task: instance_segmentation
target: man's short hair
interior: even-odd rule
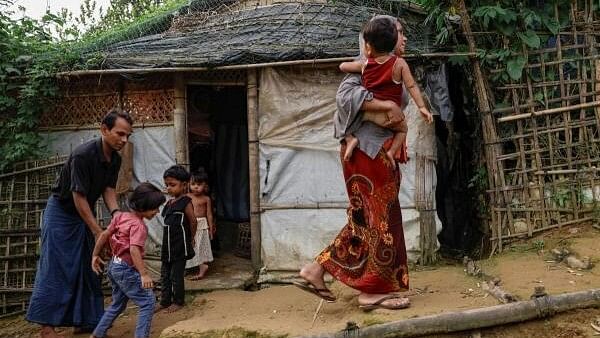
[[[190,174],[189,173],[183,166],[179,165],[173,165],[164,172],[163,177],[165,179],[169,177],[177,180],[183,182],[189,182],[190,178]]]
[[[106,125],[109,130],[111,130],[114,126],[118,117],[122,118],[126,120],[132,127],[133,125],[133,120],[128,112],[122,110],[122,109],[118,108],[114,108],[108,112],[103,118],[101,122],[101,124]]]
[[[365,26],[363,30],[363,37],[366,43],[368,43],[377,53],[384,53],[393,52],[397,42],[398,37],[398,33],[395,22],[386,18],[380,17],[382,18],[375,18],[369,21]]]

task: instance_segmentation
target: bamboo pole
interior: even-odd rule
[[[250,211],[251,243],[251,256],[253,267],[257,270],[262,267],[261,250],[262,252],[261,241],[261,222],[260,218],[261,214],[260,195],[259,152],[259,147],[258,130],[259,126],[258,115],[259,111],[258,100],[258,73],[256,69],[249,69],[247,76],[247,113],[248,129],[249,151]]]
[[[500,178],[503,174],[502,165],[496,159],[501,152],[497,140],[498,138],[491,112],[491,105],[488,99],[488,95],[482,70],[478,59],[474,56],[470,56],[473,70],[473,76],[475,83],[475,94],[477,98],[478,109],[482,116],[482,128],[485,145],[484,150],[488,175],[488,183],[490,187],[496,187],[500,186]],[[474,54],[477,50],[470,25],[470,18],[464,0],[459,0],[458,5],[461,18],[461,24],[463,32],[467,40],[469,52]],[[495,193],[490,196],[490,201],[491,205],[495,205],[500,198],[499,194]],[[498,226],[495,222],[494,216],[491,219],[491,227]],[[503,249],[499,240],[499,250]],[[500,237],[502,232],[496,234]]]
[[[307,65],[327,63],[337,64],[347,61],[353,61],[355,57],[346,57],[319,59],[283,61],[252,64],[223,66],[217,67],[188,67],[184,66],[180,67],[148,68],[112,69],[86,70],[61,72],[55,73],[58,78],[62,77],[115,74],[130,74],[141,73],[145,74],[158,73],[202,72],[203,71],[228,70],[247,70],[261,68],[300,65]],[[477,56],[477,52],[470,52],[466,53],[462,52],[436,52],[438,53],[405,54],[404,59],[419,58],[433,58],[437,57],[444,58],[452,56],[468,56],[473,57]]]
[[[570,100],[579,98],[581,96],[587,97],[590,96],[596,96],[600,94],[600,89],[593,91],[572,95],[567,96],[564,98],[557,98],[549,99],[547,91],[548,84],[544,82],[544,86],[542,87],[544,91],[544,103],[536,102],[538,101],[520,104],[517,108],[522,109],[533,107],[544,106],[544,109],[549,109],[548,104],[561,102],[564,99]],[[507,107],[497,108],[492,109],[494,114],[502,113],[513,112],[514,108],[512,105]],[[546,78],[545,67],[548,63],[542,62],[541,72],[542,78]],[[598,98],[595,99],[598,100]]]
[[[523,301],[482,308],[472,309],[463,311],[437,314],[359,328],[350,331],[344,330],[336,333],[307,336],[302,336],[308,338],[340,338],[353,337],[357,338],[402,337],[413,337],[471,330],[527,321],[536,319],[547,318],[562,312],[573,310],[600,306],[600,289],[589,289],[591,290],[562,294],[554,296],[548,295],[533,298],[527,301]]]
[[[559,113],[563,113],[571,111],[600,106],[600,101],[592,101],[594,102],[589,102],[575,105],[559,107],[560,108],[555,108],[538,111],[530,113],[526,113],[504,117],[496,119],[499,122],[506,122],[519,120],[532,117],[552,114]]]
[[[93,124],[91,125],[65,125],[49,127],[40,127],[39,131],[47,132],[66,131],[72,131],[93,130],[97,130],[99,125]],[[173,126],[175,122],[162,122],[136,123],[134,120],[133,129],[142,128],[140,129],[156,127]]]
[[[61,166],[66,162],[64,161],[60,161],[55,163],[35,168],[31,168],[23,170],[18,171],[14,170],[11,172],[3,174],[0,174],[0,179],[1,179],[14,176],[18,174],[28,173],[29,172],[34,171],[51,168]]]
[[[565,226],[582,223],[594,220],[594,218],[592,217],[585,217],[587,218],[582,218],[563,222],[556,224],[538,228],[533,230],[533,234],[537,233],[557,228],[561,228]],[[505,240],[520,237],[528,235],[525,233],[521,233],[523,234],[516,234],[504,236],[503,237]],[[498,238],[491,238],[491,240],[495,240]]]
[[[175,108],[173,114],[173,118],[175,138],[175,157],[176,163],[189,167],[188,140],[187,123],[186,100],[186,86],[182,74],[177,74],[175,77],[175,91],[174,98]]]

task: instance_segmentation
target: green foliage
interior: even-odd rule
[[[51,24],[63,24],[58,16],[46,15],[41,22],[26,17],[17,20],[10,17],[11,13],[2,9],[0,4],[0,80],[0,171],[6,170],[14,163],[40,154],[44,149],[42,140],[37,131],[39,116],[44,109],[49,109],[58,90],[54,75],[62,66],[72,63],[75,58],[66,44],[58,43],[52,36],[50,30]]]
[[[160,14],[171,13],[188,1],[184,0],[113,0],[105,14],[102,8],[97,8],[95,0],[82,0],[80,17],[74,17],[66,8],[57,13],[47,13],[40,21],[25,17],[16,20],[11,17],[12,13],[6,10],[13,4],[14,0],[0,0],[0,172],[8,169],[16,162],[25,160],[41,155],[44,151],[43,140],[38,133],[39,117],[44,110],[51,110],[59,89],[55,74],[64,70],[84,69],[101,63],[102,55],[90,51],[98,50],[97,46],[101,46],[133,37],[129,34],[133,27],[136,34],[153,33],[147,29],[158,21],[162,26],[168,19]]]
[[[569,21],[568,3],[555,0],[548,0],[541,2],[524,2],[520,0],[474,0],[467,3],[467,9],[471,17],[471,27],[473,31],[491,33],[482,38],[478,38],[478,46],[486,49],[486,53],[480,53],[479,57],[487,68],[505,69],[505,73],[494,73],[490,79],[497,85],[503,85],[511,81],[518,81],[523,77],[527,59],[523,54],[524,48],[532,50],[541,48],[547,43],[548,37],[557,35],[561,27],[565,27]],[[421,3],[425,6],[429,13],[427,21],[435,25],[438,43],[446,43],[451,40],[460,41],[461,37],[454,34],[458,27],[458,20],[451,20],[456,16],[458,11],[453,0],[422,0]],[[465,59],[453,57],[450,61],[454,64],[462,64]],[[559,5],[559,17],[555,18],[554,4]]]

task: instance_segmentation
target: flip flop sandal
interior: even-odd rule
[[[374,302],[375,303],[359,305],[359,308],[366,312],[368,312],[376,309],[380,309],[395,310],[408,308],[410,306],[410,302],[407,298],[394,294],[390,294],[392,295],[385,296]],[[391,299],[406,299],[406,302],[401,303],[400,305],[394,306],[387,305],[383,304],[386,300],[390,300]]]
[[[304,291],[312,294],[326,301],[327,302],[334,302],[338,299],[334,297],[327,294],[329,294],[333,295],[333,293],[327,288],[323,288],[323,289],[315,287],[312,283],[307,282],[305,283],[297,282],[293,282],[292,284],[297,287]]]

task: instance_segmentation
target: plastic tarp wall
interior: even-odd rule
[[[174,127],[157,127],[135,128],[129,140],[133,145],[133,168],[134,178],[133,187],[140,182],[149,182],[160,188],[164,188],[163,173],[169,167],[175,164],[175,150]],[[100,130],[81,130],[79,131],[60,131],[50,132],[44,135],[48,145],[50,154],[67,155],[77,146],[89,140],[100,136]],[[147,244],[147,253],[155,253],[162,240],[162,221],[159,214],[152,220],[147,222],[151,240]]]
[[[262,254],[263,264],[267,270],[296,270],[303,264],[313,259],[335,236],[346,222],[346,211],[347,199],[339,154],[339,142],[333,138],[332,118],[335,110],[335,94],[342,77],[336,68],[297,68],[265,68],[261,73],[259,88],[259,117],[260,181],[261,205],[264,210],[261,216]],[[412,261],[419,255],[419,214],[414,208],[415,161],[410,161],[401,168],[403,175],[400,196],[407,250]],[[413,104],[408,108],[409,130],[408,138],[409,154],[413,158],[416,152],[430,154],[429,166],[434,167],[434,126],[423,123]],[[437,219],[438,233],[442,224]],[[435,190],[434,180],[429,188]]]

